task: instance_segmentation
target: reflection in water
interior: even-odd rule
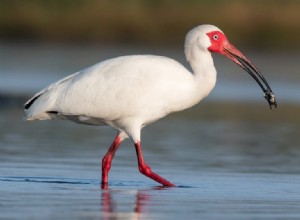
[[[103,216],[105,220],[113,218],[114,219],[142,219],[146,216],[145,211],[146,210],[145,205],[149,204],[150,196],[149,194],[145,193],[145,191],[137,190],[103,190],[101,194],[101,205]],[[124,198],[120,199],[119,197],[126,197],[128,201],[124,202]],[[129,200],[129,196],[130,198],[132,200]]]

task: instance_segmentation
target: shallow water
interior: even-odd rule
[[[101,160],[116,134],[112,128],[80,125],[65,121],[48,121],[29,123],[22,120],[22,107],[18,100],[25,96],[29,96],[49,83],[75,71],[105,58],[131,53],[144,53],[144,49],[120,48],[99,50],[92,48],[77,47],[73,48],[46,46],[0,45],[0,94],[6,96],[6,102],[13,95],[20,98],[11,105],[0,102],[0,219],[203,219],[300,219],[300,122],[299,74],[293,74],[300,70],[298,53],[288,59],[282,54],[253,54],[257,65],[263,67],[262,71],[269,80],[278,98],[279,108],[274,111],[270,111],[258,88],[250,77],[230,72],[242,72],[231,63],[216,57],[216,67],[222,66],[217,87],[209,97],[194,108],[170,116],[145,128],[142,135],[145,160],[153,170],[177,185],[177,187],[165,188],[138,173],[135,151],[131,141],[125,141],[116,154],[109,177],[109,190],[100,190],[100,180]],[[183,60],[177,51],[163,50],[153,48],[150,53],[166,55]]]
[[[109,177],[109,190],[100,190],[100,168],[101,160],[114,136],[116,131],[106,127],[85,126],[63,121],[49,121],[30,123],[21,121],[22,112],[13,108],[7,108],[1,111],[0,161],[0,199],[1,219],[154,219],[300,219],[300,147],[299,134],[300,126],[298,118],[291,109],[299,113],[299,106],[282,106],[285,111],[272,112],[265,106],[255,106],[260,112],[258,117],[249,106],[238,104],[240,108],[236,110],[236,104],[223,104],[206,102],[195,108],[179,114],[175,114],[144,129],[143,140],[145,158],[153,170],[175,183],[179,187],[165,188],[138,173],[134,149],[131,141],[125,141],[117,153]],[[248,109],[251,113],[237,114],[231,111],[244,111],[243,107]]]

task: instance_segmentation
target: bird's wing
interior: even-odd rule
[[[78,79],[81,79],[81,75],[84,78],[91,74],[94,74],[97,69],[101,66],[107,62],[103,61],[99,63],[70,75],[50,85],[36,94],[24,104],[26,116],[25,115],[26,120],[34,120],[38,119],[40,120],[49,119],[53,117],[48,113],[56,112],[51,109],[55,104],[57,102],[57,98],[62,97],[62,94],[66,95],[66,93],[58,90],[68,90],[70,86],[71,88],[73,83],[71,81],[77,82],[78,84]],[[79,88],[81,83],[79,81]],[[70,99],[73,100],[74,96]]]
[[[25,110],[29,109],[30,107],[34,102],[36,100],[43,94],[54,87],[68,80],[69,80],[79,74],[81,72],[77,72],[75,73],[70,75],[56,82],[51,84],[47,87],[35,94],[32,98],[27,101],[24,105]]]
[[[26,120],[40,120],[53,118],[59,115],[64,116],[83,116],[100,119],[106,122],[116,121],[121,118],[144,117],[148,116],[150,122],[169,113],[183,108],[181,100],[185,100],[189,93],[192,79],[192,75],[179,63],[169,58],[149,55],[136,55],[115,58],[104,61],[82,70],[55,83],[38,93],[25,104],[26,116]],[[152,109],[156,109],[155,113]]]

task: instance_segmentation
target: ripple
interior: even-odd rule
[[[47,177],[26,177],[8,176],[2,177],[4,176],[0,177],[0,181],[7,182],[22,182],[41,183],[46,183],[63,184],[90,185],[98,185],[100,184],[99,180],[89,179],[83,179],[67,178]]]

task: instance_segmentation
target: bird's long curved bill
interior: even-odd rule
[[[268,83],[264,77],[256,67],[238,50],[232,44],[228,43],[224,48],[223,52],[225,56],[226,56],[237,64],[250,74],[258,84],[264,92],[264,96],[268,102],[271,109],[273,109],[277,107],[277,103],[274,95],[271,88]]]

